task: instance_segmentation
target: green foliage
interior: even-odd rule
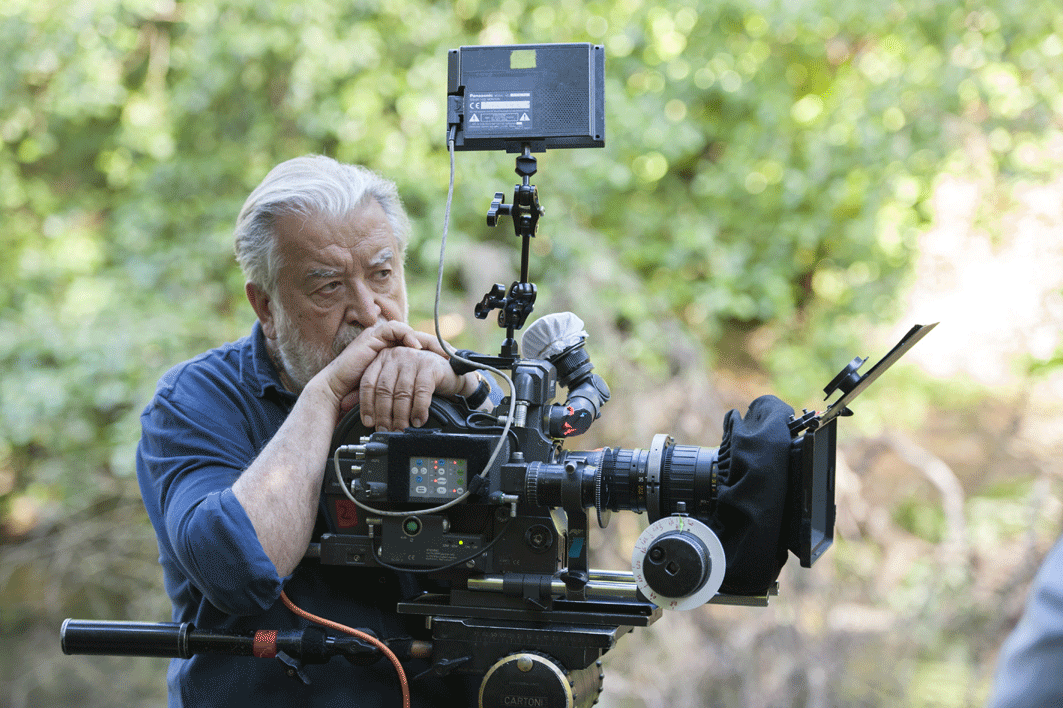
[[[946,530],[946,521],[942,510],[936,500],[930,501],[924,498],[909,498],[900,504],[895,510],[895,520],[898,525],[907,532],[932,543],[939,543],[944,539]]]
[[[408,256],[414,321],[428,319],[449,166],[444,147],[446,49],[468,44],[588,41],[607,47],[607,147],[601,151],[559,151],[540,156],[536,180],[546,211],[531,270],[543,293],[540,310],[568,306],[602,329],[610,359],[660,375],[683,364],[672,352],[679,338],[693,343],[701,356],[736,332],[766,331],[753,357],[776,376],[782,393],[807,392],[847,362],[867,325],[895,315],[935,185],[942,174],[975,169],[963,149],[971,134],[988,135],[989,162],[976,168],[1018,179],[1045,180],[1059,164],[1043,157],[1059,135],[1063,102],[1063,19],[1054,0],[866,3],[756,1],[457,0],[452,3],[416,3],[405,0],[213,0],[4,0],[0,13],[0,197],[0,496],[0,523],[10,540],[70,507],[87,508],[129,480],[140,411],[165,368],[221,341],[244,335],[252,319],[229,242],[233,219],[247,193],[274,163],[313,151],[376,168],[399,182],[417,231]],[[512,155],[459,153],[451,257],[467,246],[498,244],[514,274],[517,246],[507,228],[491,231],[482,222],[491,194],[514,183]],[[475,267],[447,280],[446,303],[454,306],[490,288]],[[914,506],[904,513],[916,532],[929,523]]]
[[[509,2],[420,5],[401,2],[144,2],[99,0],[87,4],[7,2],[0,20],[7,71],[0,81],[0,197],[5,215],[1,303],[3,453],[9,493],[43,484],[60,500],[90,490],[94,474],[128,473],[136,412],[165,366],[221,339],[240,337],[250,320],[228,244],[232,219],[243,198],[271,165],[293,155],[319,151],[375,167],[397,179],[420,232],[410,250],[410,272],[432,274],[447,166],[442,141],[446,48],[483,42],[592,41],[607,46],[607,148],[602,151],[561,151],[542,156],[537,180],[547,212],[532,268],[548,298],[593,303],[642,366],[661,360],[675,319],[696,342],[712,345],[731,327],[772,323],[776,338],[762,360],[789,380],[802,379],[801,350],[834,366],[863,323],[893,314],[935,179],[956,157],[965,129],[990,131],[1000,170],[1035,174],[1044,167],[1013,148],[1049,140],[1052,113],[1061,105],[1062,22],[1048,4],[991,8],[928,2],[869,13],[816,3],[594,3]],[[482,229],[482,210],[491,193],[513,181],[510,155],[460,154],[453,248],[489,238],[515,254],[512,236]],[[431,285],[424,276],[412,284],[417,319],[428,317]],[[468,277],[448,285],[473,295],[490,286]]]

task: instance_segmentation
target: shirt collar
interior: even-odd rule
[[[286,389],[280,379],[279,374],[269,354],[264,333],[260,322],[256,319],[251,334],[251,359],[248,366],[245,370],[244,379],[256,397],[263,398],[270,395],[275,396],[294,402],[297,396]]]

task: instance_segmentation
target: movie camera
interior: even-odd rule
[[[823,390],[842,395],[824,411],[800,413],[770,395],[755,400],[744,417],[733,410],[725,417],[720,447],[680,445],[667,434],[655,434],[644,449],[566,450],[563,443],[587,431],[611,395],[586,353],[584,324],[572,313],[546,315],[532,323],[518,344],[515,337],[535,307],[536,287],[529,280],[530,244],[543,211],[531,178],[537,171],[535,153],[551,148],[604,146],[604,51],[599,45],[567,44],[460,48],[449,54],[448,141],[453,150],[503,150],[516,154],[517,183],[510,204],[496,192],[486,218],[491,227],[509,217],[522,244],[521,274],[509,288],[496,283],[475,309],[477,319],[495,313],[506,334],[497,356],[455,351],[451,363],[459,373],[485,369],[508,381],[508,394],[499,401],[434,399],[426,425],[399,433],[365,429],[355,408],[338,425],[324,478],[322,508],[327,529],[307,553],[324,565],[384,568],[429,576],[448,589],[397,602],[398,613],[426,617],[432,640],[412,653],[430,658],[434,673],[458,672],[480,676],[480,706],[583,707],[595,703],[602,687],[601,658],[624,633],[654,623],[664,609],[685,610],[709,603],[766,605],[789,551],[809,568],[833,543],[836,418],[851,414],[847,405],[934,326],[915,326],[887,356],[862,375],[857,371],[867,360],[856,358]],[[64,652],[188,657],[205,651],[261,655],[260,637],[227,637],[186,625],[66,621],[62,632]],[[634,545],[630,571],[601,571],[588,565],[588,540],[591,527],[607,528],[612,512],[646,512],[649,523]],[[274,651],[300,662],[320,661],[348,650],[338,637],[273,636]]]

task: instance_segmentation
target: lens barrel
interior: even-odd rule
[[[562,507],[577,503],[584,508],[596,507],[601,511],[620,511],[647,512],[651,522],[674,513],[685,513],[703,520],[710,519],[715,507],[718,448],[681,445],[674,445],[668,436],[658,434],[649,449],[607,448],[595,451],[564,452],[556,463],[529,462],[525,474],[525,497],[535,505]]]
[[[700,518],[709,518],[715,505],[718,448],[671,444],[668,439],[662,446],[651,446],[650,450],[636,449],[605,450],[602,462],[602,504],[609,510],[647,511],[651,522],[679,511]]]

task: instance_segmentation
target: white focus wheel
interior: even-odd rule
[[[703,523],[690,517],[670,516],[654,522],[637,538],[632,555],[632,570],[639,589],[651,602],[665,609],[687,610],[704,604],[713,598],[722,584],[726,568],[726,558],[721,542],[713,531]]]

